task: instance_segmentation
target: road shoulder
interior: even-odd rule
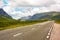
[[[60,40],[60,24],[57,24],[55,23],[51,34],[50,39],[51,40]]]

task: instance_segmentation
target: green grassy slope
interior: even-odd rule
[[[13,20],[11,19],[10,19],[4,16],[0,15],[0,22],[9,21]]]
[[[14,20],[2,15],[0,15],[0,30],[4,30],[4,29],[10,29],[10,28],[14,28],[19,26],[26,26],[26,25],[31,25],[31,24],[40,23],[40,22],[44,22],[49,20],[52,19],[52,20],[55,20],[56,23],[58,22],[60,23],[60,12],[58,13],[56,12],[55,13],[51,13],[51,15],[49,14],[49,16],[50,16],[48,19],[39,19],[39,20],[27,20],[27,21]],[[50,18],[50,17],[52,17]]]
[[[8,29],[12,28],[16,28],[17,27],[29,25],[42,22],[46,21],[48,20],[40,20],[28,21],[23,21],[10,19],[3,16],[1,16],[0,23],[0,30]]]

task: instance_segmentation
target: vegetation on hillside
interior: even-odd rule
[[[55,24],[56,23],[60,24],[60,20],[55,20]]]
[[[14,20],[15,21],[10,21],[0,22],[0,30],[9,29],[10,28],[14,28],[20,26],[18,27],[29,25],[42,22],[47,21],[49,20],[36,20],[32,21],[34,20],[26,21]]]
[[[21,27],[21,26],[31,25],[32,24],[43,22],[50,20],[51,21],[51,20],[55,20],[56,23],[60,23],[60,12],[57,13],[57,12],[53,12],[51,14],[46,13],[46,14],[45,13],[44,14],[43,13],[39,15],[39,16],[43,14],[44,15],[43,17],[39,17],[39,19],[36,20],[26,20],[26,21],[21,21],[21,20],[14,20],[14,19],[10,18],[10,16],[7,17],[5,15],[2,15],[0,14],[0,30],[4,30],[4,29],[10,29],[10,28]],[[49,12],[50,13],[50,12]],[[45,14],[45,15],[44,14]],[[38,16],[38,15],[37,16]],[[34,17],[33,17],[34,18]],[[35,18],[36,18],[36,17]]]

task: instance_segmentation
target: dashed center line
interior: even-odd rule
[[[18,33],[14,35],[12,36],[14,37],[24,34],[22,33]],[[32,30],[36,29],[34,28],[30,29]]]
[[[23,34],[24,33],[20,33],[13,35],[13,37],[15,37]]]
[[[50,33],[47,34],[50,35]]]
[[[35,28],[32,28],[33,31]]]
[[[51,27],[48,34],[46,38],[49,38],[52,30],[52,27]]]
[[[49,36],[46,37],[49,38]]]

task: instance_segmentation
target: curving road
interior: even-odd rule
[[[54,23],[53,21],[47,21],[49,22],[40,23],[36,24],[23,27],[13,28],[15,29],[9,29],[1,31],[0,32],[0,40],[49,40],[49,37]]]

